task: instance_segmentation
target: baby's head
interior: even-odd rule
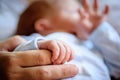
[[[54,32],[62,32],[75,33],[76,35],[79,34],[80,30],[79,32],[79,26],[80,18],[79,9],[80,7],[78,2],[76,1],[78,0],[37,0],[28,7],[21,16],[19,21],[18,26],[17,34],[24,35],[29,35],[36,32],[41,34],[43,35],[47,35]]]

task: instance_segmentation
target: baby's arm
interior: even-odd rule
[[[22,37],[18,36],[13,36],[13,37],[6,39],[8,40],[0,41],[1,46],[0,44],[0,51],[12,51],[20,44],[26,41],[26,39],[25,41]]]

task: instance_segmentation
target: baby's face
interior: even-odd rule
[[[51,25],[52,27],[52,31],[50,32],[66,32],[74,34],[78,37],[81,37],[81,28],[82,26],[80,24],[80,20],[81,20],[79,11],[80,9],[80,4],[74,0],[65,0],[65,1],[62,6],[61,5],[59,9],[58,7],[58,10],[54,13],[56,14],[52,15]]]

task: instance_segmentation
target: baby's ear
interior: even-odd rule
[[[49,29],[49,20],[45,19],[38,19],[37,21],[36,19],[34,26],[36,31],[40,33],[41,33]]]

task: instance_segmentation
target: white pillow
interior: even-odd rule
[[[19,17],[19,16],[25,8],[26,6],[27,8],[28,3],[24,0],[0,0],[0,40],[3,40],[13,35],[16,29],[17,24]]]

